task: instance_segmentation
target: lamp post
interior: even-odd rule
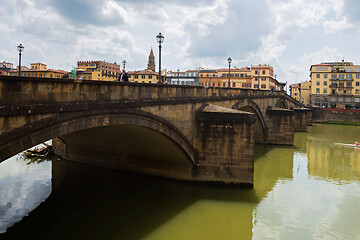
[[[163,82],[161,78],[161,46],[162,48],[161,44],[162,44],[164,40],[164,36],[160,33],[156,36],[157,41],[159,44],[159,76],[158,83],[162,83]]]
[[[19,76],[21,76],[21,54],[24,48],[24,46],[20,43],[21,44],[17,46],[17,48],[19,52]]]
[[[229,64],[229,75],[228,84],[228,88],[232,87],[229,85],[231,85],[230,78],[230,69],[232,60],[230,56],[227,60]]]
[[[179,69],[177,70],[178,74],[178,82],[180,86],[179,74],[180,70]]]
[[[124,70],[127,62],[125,61],[127,60],[124,60],[122,61],[123,65]]]
[[[260,73],[261,69],[259,67],[258,72],[258,88],[260,91]]]

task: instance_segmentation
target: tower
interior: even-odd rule
[[[152,47],[148,58],[148,62],[147,69],[150,70],[154,71],[155,73],[155,59],[153,51]]]

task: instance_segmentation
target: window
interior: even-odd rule
[[[242,83],[242,87],[246,87],[246,83]]]
[[[324,94],[327,94],[327,88],[324,88],[323,91]]]
[[[355,68],[355,72],[360,72],[360,68]]]
[[[151,79],[152,79],[152,75],[149,75],[148,78]]]
[[[320,85],[320,81],[317,81],[316,84],[318,87]]]
[[[254,87],[256,89],[258,89],[258,84],[255,84]]]
[[[327,78],[327,74],[324,74],[324,78]]]
[[[138,79],[138,75],[135,75],[135,79]]]
[[[356,78],[359,79],[360,78],[360,74],[356,74]]]
[[[236,87],[236,83],[234,81],[233,83],[233,87]]]
[[[355,91],[355,95],[356,93],[358,96],[359,92],[359,89],[356,89]]]
[[[320,89],[318,88],[316,88],[316,94],[320,94]]]
[[[352,68],[346,68],[346,72],[352,72]]]
[[[327,81],[324,81],[324,86],[327,86]]]
[[[262,84],[261,87],[262,89],[266,89],[266,85],[264,84]]]
[[[224,81],[223,86],[224,88],[226,83]]]
[[[321,67],[321,71],[325,70],[323,69],[325,68]]]
[[[50,78],[52,78],[52,74],[50,74]]]
[[[346,77],[347,80],[352,80],[352,74],[347,74]]]
[[[247,84],[248,88],[251,88],[251,83],[249,83]]]
[[[266,81],[266,78],[261,78],[262,81]]]
[[[356,86],[360,86],[360,82],[356,82]]]
[[[317,74],[316,77],[319,78],[320,78],[320,74]]]
[[[144,79],[145,79],[145,75],[142,75],[141,78]]]
[[[328,67],[325,67],[325,71],[328,71]]]
[[[339,80],[344,80],[344,74],[339,74]]]
[[[331,79],[337,79],[337,74],[332,74]]]
[[[320,68],[318,67],[317,66],[316,71],[320,71]]]
[[[258,74],[258,71],[256,69],[255,74]]]
[[[263,70],[262,73],[265,74],[265,70]]]

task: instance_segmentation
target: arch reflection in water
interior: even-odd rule
[[[262,145],[256,145],[255,178],[254,189],[227,188],[216,186],[202,186],[126,173],[62,161],[53,161],[52,178],[53,191],[50,197],[21,222],[8,229],[4,236],[14,239],[18,237],[44,239],[84,238],[101,239],[226,239],[355,239],[360,235],[359,224],[360,208],[358,204],[360,197],[359,169],[355,166],[352,171],[345,171],[340,175],[330,171],[320,171],[335,166],[341,169],[346,169],[348,161],[322,161],[322,168],[313,172],[312,167],[319,158],[314,158],[312,154],[323,149],[321,142],[329,144],[330,149],[337,142],[352,143],[354,136],[360,136],[359,129],[341,127],[337,130],[324,131],[330,126],[315,125],[306,133],[296,134],[294,147],[282,147]],[[356,150],[348,148],[341,153],[351,156]],[[359,159],[354,154],[354,161]],[[331,159],[331,154],[326,155]]]

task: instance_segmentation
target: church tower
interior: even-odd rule
[[[154,71],[155,73],[155,59],[153,51],[152,47],[148,58],[148,62],[147,69],[150,70]]]

